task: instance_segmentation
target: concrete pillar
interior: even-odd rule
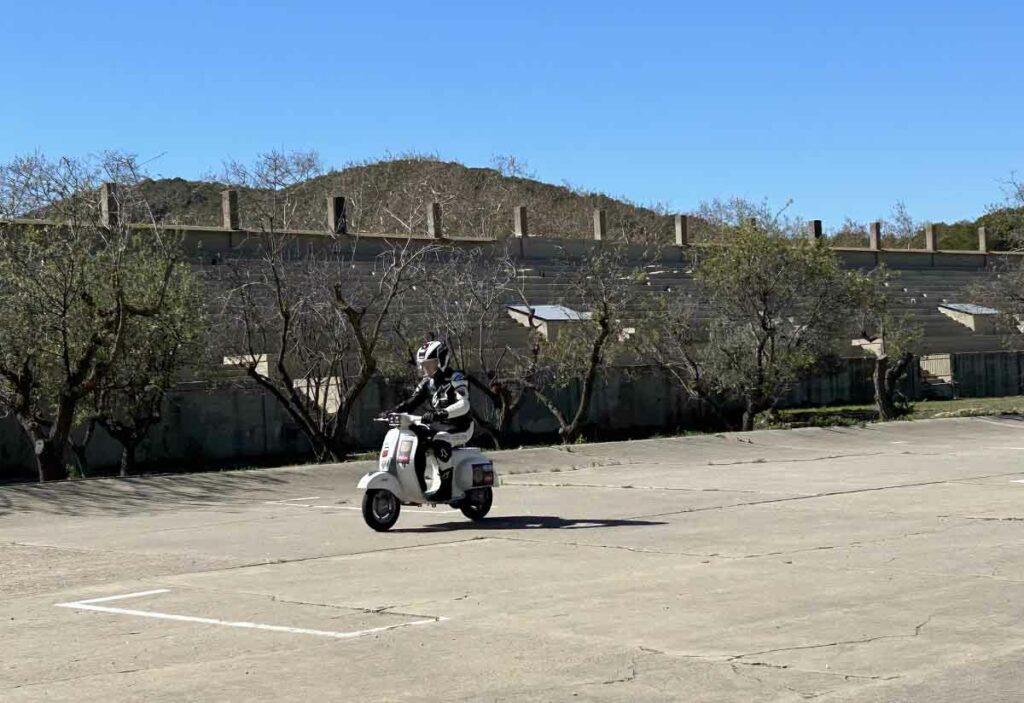
[[[222,227],[231,230],[239,230],[239,218],[238,191],[234,189],[227,189],[222,192]]]
[[[933,252],[937,250],[937,233],[936,226],[932,223],[926,223],[925,228],[925,250]]]
[[[869,241],[868,248],[871,250],[876,251],[880,249],[882,223],[878,221],[869,223]]]
[[[807,235],[809,240],[816,242],[821,241],[823,234],[822,220],[811,220],[807,225]]]
[[[606,227],[606,212],[602,209],[595,209],[593,214],[594,232],[594,241],[601,241],[605,239],[607,234]]]
[[[517,238],[525,238],[529,236],[528,229],[528,223],[527,206],[518,206],[514,208],[514,236]]]
[[[681,247],[689,245],[689,215],[678,214],[674,216],[675,230],[675,244]]]
[[[427,224],[428,236],[433,239],[443,239],[442,214],[442,209],[440,203],[436,202],[431,202],[428,207],[427,214]]]
[[[978,229],[978,250],[981,252],[988,252],[987,238],[987,234],[986,227],[980,226]]]
[[[117,226],[119,219],[119,208],[117,186],[115,183],[106,182],[101,185],[100,193],[101,217],[101,224],[108,228]]]
[[[327,197],[327,225],[329,233],[338,234],[347,234],[347,224],[346,201],[345,197],[338,195],[332,195]]]

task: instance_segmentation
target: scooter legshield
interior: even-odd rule
[[[359,490],[387,490],[397,496],[402,496],[401,487],[396,477],[391,473],[384,471],[374,471],[366,474],[361,478],[357,486]]]

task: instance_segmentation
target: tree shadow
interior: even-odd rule
[[[404,528],[390,530],[397,533],[428,533],[467,530],[491,530],[574,529],[655,526],[668,524],[664,522],[626,519],[568,519],[552,516],[508,516],[488,518],[478,521],[465,520],[441,523],[415,528]]]
[[[230,509],[232,501],[266,499],[275,496],[277,488],[288,483],[288,476],[253,471],[246,472],[187,474],[118,479],[93,479],[44,484],[19,484],[0,487],[0,516],[23,513],[35,513],[66,516],[117,516],[134,515],[193,507],[199,508],[219,506]]]

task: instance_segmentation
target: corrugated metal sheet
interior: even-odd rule
[[[534,318],[544,321],[574,321],[590,319],[591,314],[586,312],[578,312],[570,308],[560,305],[537,305],[533,306],[519,305],[509,305],[508,308],[523,315],[529,315],[532,307]]]
[[[949,303],[938,306],[959,312],[976,315],[993,315],[998,314],[998,310],[984,306],[973,304]]]

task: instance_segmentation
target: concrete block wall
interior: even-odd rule
[[[255,387],[215,387],[194,383],[170,393],[165,410],[165,422],[155,429],[141,448],[140,459],[153,467],[180,468],[196,465],[263,463],[269,460],[300,461],[311,459],[308,444],[293,422],[273,399]],[[651,368],[611,369],[599,383],[588,420],[606,439],[653,435],[698,427],[705,424],[710,414],[668,381],[659,370]],[[958,394],[962,397],[986,397],[1024,394],[1024,351],[952,354],[950,363]],[[838,404],[867,404],[873,402],[872,374],[873,362],[869,359],[849,359],[795,386],[780,407]],[[361,449],[375,450],[383,438],[383,429],[371,419],[383,408],[390,407],[408,392],[407,384],[390,383],[378,378],[368,386],[352,415],[351,435]],[[0,418],[0,481],[33,479],[31,447],[16,422]],[[536,400],[526,402],[510,428],[510,434],[521,443],[556,441],[557,424]],[[120,454],[119,446],[99,429],[89,452],[90,463],[95,467],[116,467]],[[915,366],[901,390],[909,397],[917,399],[924,397]],[[556,401],[568,406],[578,397],[578,389],[571,387],[555,394]],[[473,396],[477,412],[488,413],[487,402],[480,393]]]
[[[959,397],[990,397],[1020,395],[1023,391],[1022,382],[1024,375],[1024,353],[1015,351],[1001,352],[953,354],[950,358],[951,372],[955,391]]]
[[[449,237],[444,230],[442,209],[438,203],[428,203],[429,221],[425,231],[412,234],[353,233],[347,230],[345,210],[346,198],[341,194],[335,194],[326,199],[323,231],[288,231],[275,234],[294,240],[294,256],[301,256],[309,252],[326,253],[332,251],[356,252],[357,257],[371,259],[392,244],[441,241],[459,246],[479,246],[484,240]],[[867,268],[883,263],[894,269],[921,269],[936,268],[980,270],[1007,258],[1018,258],[1020,254],[989,251],[984,227],[978,231],[978,251],[945,251],[941,249],[941,239],[932,227],[931,247],[922,250],[886,249],[879,247],[880,223],[872,223],[867,246],[861,248],[835,247],[836,252],[848,267]],[[218,257],[258,255],[260,240],[267,236],[264,232],[239,229],[238,197],[234,190],[223,192],[223,222],[221,227],[171,226],[166,228],[182,233],[185,251],[198,262],[213,263]],[[594,211],[594,239],[564,239],[530,234],[526,206],[519,206],[510,213],[513,234],[505,239],[514,255],[527,260],[550,260],[582,257],[590,248],[604,245],[608,225],[603,211]],[[637,260],[650,258],[653,253],[661,262],[684,262],[694,250],[711,245],[692,243],[692,232],[697,224],[692,215],[675,215],[675,239],[651,246],[630,245],[629,252]],[[18,220],[7,224],[17,226],[44,226],[50,223],[38,220]],[[809,237],[820,238],[822,230],[821,220],[812,220]],[[105,216],[112,221],[117,220],[116,199]],[[135,225],[141,231],[153,229],[150,225]]]

